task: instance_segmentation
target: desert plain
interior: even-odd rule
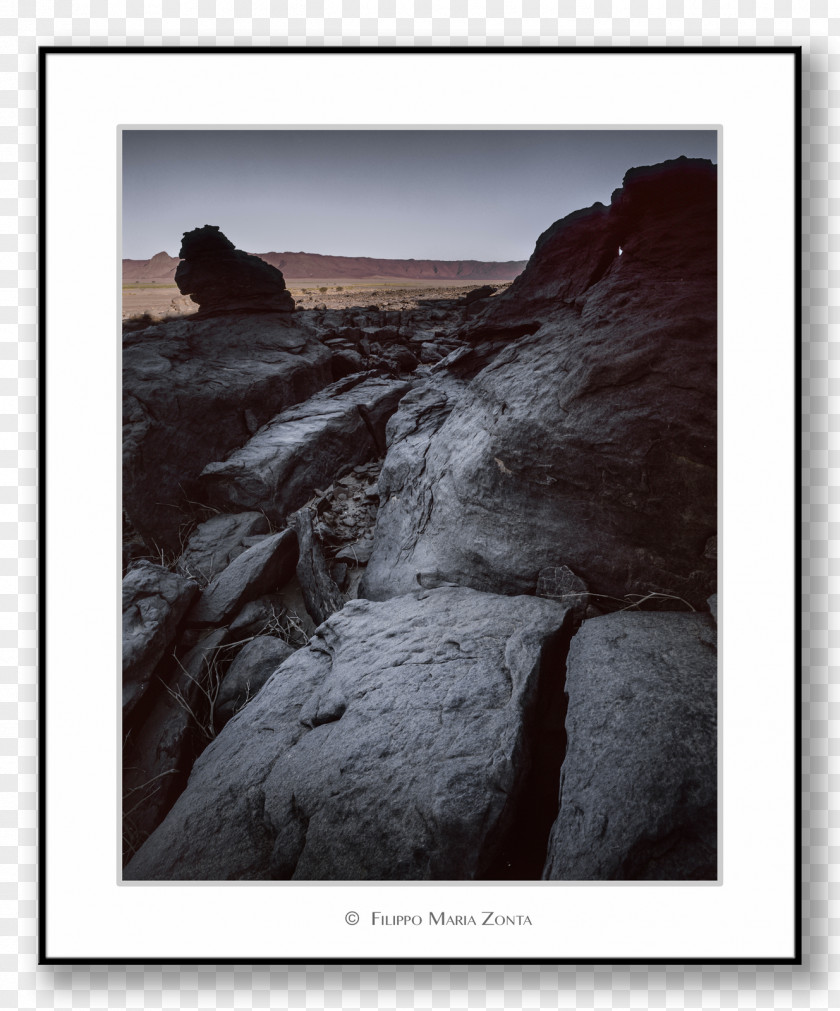
[[[361,305],[376,305],[383,310],[415,309],[422,300],[438,298],[461,298],[484,282],[479,280],[467,281],[456,280],[400,279],[371,277],[344,279],[340,278],[306,279],[286,278],[286,284],[299,309],[309,309],[324,306],[328,309],[343,309]],[[182,295],[176,284],[139,281],[122,284],[122,318],[127,319],[147,313],[154,317],[175,317],[196,312],[198,307],[189,296]],[[511,281],[492,281],[492,286],[500,293],[510,285]]]

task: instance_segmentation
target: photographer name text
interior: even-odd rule
[[[374,910],[371,914],[371,925],[385,927],[429,926],[460,927],[482,926],[487,927],[517,927],[533,925],[529,915],[519,913],[513,914],[490,911],[483,911],[473,914],[467,913],[429,912],[425,914],[393,914]]]

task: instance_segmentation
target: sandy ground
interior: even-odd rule
[[[327,308],[341,309],[356,306],[376,305],[382,309],[406,309],[416,307],[420,299],[437,298],[458,298],[485,284],[481,280],[472,282],[381,279],[331,279],[287,279],[287,285],[298,307],[306,309],[325,304]],[[197,307],[188,297],[181,295],[176,285],[134,283],[123,286],[123,319],[148,313],[155,315],[180,315],[196,311]],[[507,287],[510,282],[486,282],[498,290]]]

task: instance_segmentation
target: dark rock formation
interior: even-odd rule
[[[489,875],[520,829],[522,791],[529,764],[528,733],[534,721],[538,681],[563,676],[543,655],[567,612],[555,603],[531,597],[498,597],[460,588],[417,593],[382,604],[353,600],[321,627],[310,645],[286,661],[249,705],[234,717],[196,763],[188,786],[164,821],[125,869],[128,880],[171,879],[474,879]]]
[[[135,327],[125,334],[125,560],[167,552],[174,574],[147,563],[128,572],[124,744],[125,829],[129,879],[538,879],[710,879],[716,875],[715,627],[716,519],[716,181],[711,163],[681,160],[630,172],[610,202],[570,215],[544,232],[523,275],[505,292],[463,288],[444,299],[418,299],[409,289],[362,307],[337,295],[293,315],[275,311],[288,293],[213,228],[187,234],[181,272],[202,302],[198,320]],[[671,610],[671,614],[627,612],[629,606]]]
[[[208,584],[190,611],[188,617],[189,623],[195,625],[216,625],[223,624],[236,615],[246,603],[264,594],[281,588],[294,573],[298,555],[297,539],[293,531],[285,530],[279,533],[265,537],[239,555]]]
[[[270,527],[264,515],[258,512],[244,512],[235,514],[219,514],[200,524],[190,536],[185,550],[176,563],[176,569],[204,586],[216,577],[237,557],[252,545],[247,540],[257,535],[266,535]]]
[[[331,364],[333,379],[338,380],[344,377],[364,370],[365,362],[361,355],[357,352],[351,349],[342,349],[334,351]]]
[[[506,293],[494,297],[464,333],[476,341],[523,333],[478,374],[438,428],[421,417],[411,437],[413,454],[423,464],[408,472],[403,463],[405,434],[391,441],[397,457],[383,468],[377,537],[362,591],[375,600],[402,593],[416,584],[417,573],[432,568],[446,581],[504,593],[534,592],[539,572],[549,566],[569,565],[596,595],[617,598],[655,593],[682,597],[701,608],[714,587],[717,565],[704,551],[717,523],[716,438],[716,171],[712,163],[680,160],[648,170],[632,170],[609,208],[599,205],[558,222],[541,237],[527,268]],[[393,424],[401,434],[414,416],[415,407],[406,403],[406,418]]]
[[[200,308],[194,319],[213,314],[248,311],[265,312],[294,312],[294,300],[286,288],[284,278],[280,270],[260,258],[236,249],[231,241],[215,226],[206,225],[184,234],[179,255],[182,259],[175,272],[174,279],[182,294],[189,295]]]
[[[586,584],[566,566],[550,566],[540,571],[537,578],[536,595],[557,601],[572,609],[578,617],[583,618],[589,603],[589,594]]]
[[[217,729],[223,727],[236,712],[252,701],[269,677],[296,651],[281,639],[271,636],[258,636],[244,646],[225,675],[215,701],[215,720]]]
[[[259,596],[244,605],[230,624],[231,635],[237,639],[244,639],[248,637],[265,633],[270,625],[276,622],[283,613],[282,595],[276,592]]]
[[[284,408],[305,399],[330,382],[330,352],[314,337],[313,332],[294,317],[257,315],[209,319],[195,323],[180,321],[148,328],[123,340],[123,505],[130,521],[152,550],[155,545],[180,552],[179,528],[194,516],[195,491],[191,484],[208,462],[221,459],[248,439],[253,420],[260,426]]]
[[[569,702],[566,724],[568,747],[561,773],[559,813],[551,834],[544,878],[574,880],[654,879],[659,880],[714,879],[717,875],[717,804],[716,635],[709,615],[621,612],[586,621],[572,641],[568,656],[566,686]]]
[[[464,299],[465,303],[469,305],[487,298],[494,294],[497,290],[494,286],[486,285],[468,292]]]
[[[318,488],[324,488],[341,473],[379,454],[384,447],[385,424],[410,386],[406,381],[380,378],[363,373],[339,381],[305,402],[281,412],[224,461],[207,464],[201,476],[201,497],[213,506],[226,509],[261,509],[274,522],[283,524],[289,514],[310,499]]]
[[[128,719],[148,689],[156,667],[174,640],[179,623],[199,590],[196,583],[149,561],[140,561],[133,564],[122,582],[122,612],[123,720]]]
[[[373,554],[360,587],[360,595],[373,599],[389,595],[385,588],[405,594],[418,588],[422,573],[435,568],[435,556],[423,557],[424,541],[419,537],[432,511],[436,490],[426,479],[427,456],[434,437],[464,393],[465,384],[443,372],[417,386],[404,397],[386,429],[388,451],[379,480],[380,507],[377,518]],[[412,568],[399,565],[404,555],[415,556]]]
[[[290,528],[296,533],[298,546],[298,559],[296,572],[307,610],[316,626],[322,624],[329,616],[343,607],[345,598],[328,571],[321,548],[314,531],[314,522],[312,509],[302,508],[289,517]]]
[[[192,763],[202,744],[201,737],[213,729],[199,722],[207,713],[207,699],[201,693],[210,691],[216,653],[227,636],[227,628],[220,628],[206,633],[199,643],[179,659],[167,665],[166,679],[158,688],[142,716],[126,736],[123,757],[123,821],[124,855],[129,858],[161,821],[185,786]]]

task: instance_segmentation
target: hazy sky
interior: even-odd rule
[[[539,234],[560,217],[600,200],[606,204],[627,169],[684,155],[717,159],[714,131],[335,130],[195,131],[127,130],[123,132],[123,257],[145,259],[163,250],[177,256],[182,232],[207,224],[218,225],[237,247],[253,253],[286,251],[389,258],[511,260],[528,259]]]

